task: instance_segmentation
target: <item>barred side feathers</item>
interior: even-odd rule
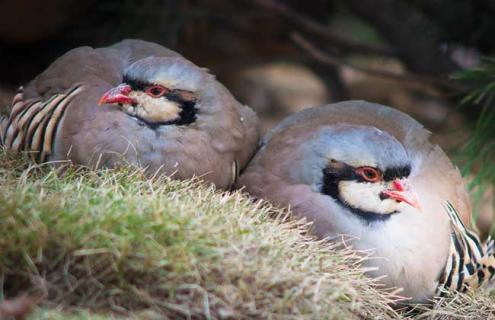
[[[437,291],[444,289],[451,290],[466,291],[468,287],[477,287],[482,286],[492,280],[495,274],[495,242],[490,238],[483,244],[477,235],[473,232],[467,229],[452,204],[447,201],[445,208],[451,221],[452,228],[450,253],[445,268],[440,277]]]
[[[41,101],[38,99],[32,99],[24,100],[22,89],[14,98],[12,104],[11,112],[8,118],[2,120],[0,127],[0,136],[2,143],[6,148],[16,152],[27,151],[36,162],[43,162],[48,161],[52,152],[52,148],[58,127],[66,108],[75,96],[81,92],[82,86],[76,85],[65,93],[52,95],[47,101]]]

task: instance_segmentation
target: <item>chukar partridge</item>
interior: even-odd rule
[[[364,263],[372,269],[368,274],[375,277],[384,276],[382,280],[387,286],[404,289],[401,294],[412,302],[425,302],[437,293],[446,292],[442,288],[464,290],[469,286],[481,284],[493,277],[495,261],[492,240],[482,245],[476,235],[466,229],[470,219],[470,203],[462,177],[441,149],[428,141],[429,133],[423,126],[407,115],[391,108],[362,101],[350,101],[305,110],[284,120],[266,135],[258,152],[239,179],[238,186],[255,196],[267,199],[281,206],[290,206],[296,215],[312,221],[315,234],[320,237],[343,238],[356,249],[368,251],[372,256]]]
[[[145,167],[152,173],[161,172],[181,179],[199,176],[221,188],[228,188],[234,181],[239,170],[245,166],[257,147],[259,136],[257,117],[251,109],[238,103],[225,87],[204,69],[198,67],[175,52],[156,44],[138,40],[125,40],[110,47],[96,49],[85,47],[73,49],[58,59],[20,91],[13,100],[10,114],[0,125],[1,140],[8,150],[29,152],[34,159],[39,162],[70,160],[74,163],[94,167],[113,167],[122,163],[129,163]]]

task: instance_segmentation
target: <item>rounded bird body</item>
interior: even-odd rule
[[[259,136],[258,119],[251,109],[238,103],[230,93],[204,69],[198,67],[178,54],[159,45],[139,40],[125,40],[110,47],[96,49],[85,47],[73,49],[58,59],[17,94],[13,101],[10,115],[0,124],[0,134],[3,143],[9,150],[29,152],[36,161],[41,162],[66,160],[94,168],[131,164],[145,167],[150,174],[163,173],[181,179],[197,176],[222,188],[229,188],[236,178],[232,168],[243,168],[256,150]]]
[[[364,262],[370,276],[379,277],[387,286],[402,288],[402,295],[409,298],[411,302],[424,302],[431,298],[439,287],[446,283],[441,274],[450,272],[447,262],[451,255],[453,222],[444,205],[449,201],[457,210],[455,214],[468,225],[470,216],[470,204],[467,192],[460,174],[440,148],[428,142],[429,132],[411,117],[391,108],[361,101],[350,101],[305,110],[284,120],[265,136],[260,149],[239,180],[238,186],[244,186],[246,191],[258,197],[264,198],[282,206],[290,206],[296,216],[305,218],[313,222],[313,231],[318,237],[340,239],[360,251],[366,251],[371,257]],[[489,254],[486,249],[481,255]]]

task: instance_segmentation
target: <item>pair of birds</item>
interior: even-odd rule
[[[82,47],[69,51],[17,93],[13,100],[10,115],[0,123],[0,137],[5,147],[18,152],[26,151],[38,162],[67,160],[95,168],[116,166],[128,163],[144,166],[152,174],[161,173],[184,179],[197,175],[221,188],[242,187],[253,196],[267,199],[280,206],[291,206],[295,215],[312,221],[315,234],[320,237],[342,237],[356,249],[370,251],[372,258],[366,261],[370,276],[384,276],[382,280],[387,286],[403,288],[402,294],[413,302],[425,302],[444,288],[461,290],[484,283],[493,277],[495,263],[493,242],[481,243],[476,235],[466,229],[470,219],[469,199],[462,177],[441,149],[428,141],[429,132],[409,116],[388,107],[360,101],[349,101],[306,110],[289,117],[268,133],[259,145],[258,119],[251,109],[238,103],[225,87],[204,69],[198,67],[178,54],[159,45],[138,40],[125,40],[110,47],[97,49]]]

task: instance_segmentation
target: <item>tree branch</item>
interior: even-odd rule
[[[286,5],[275,0],[253,0],[258,6],[276,13],[281,16],[300,27],[304,31],[328,40],[330,45],[342,51],[347,51],[355,53],[379,55],[384,56],[393,56],[397,53],[395,49],[390,48],[386,48],[379,46],[369,45],[353,41],[333,32],[327,27],[306,16],[300,14]]]
[[[400,49],[397,56],[403,61],[408,68],[414,72],[427,75],[439,75],[448,76],[461,69],[452,59],[449,52],[444,52],[440,49],[441,39],[440,33],[437,26],[410,5],[406,4],[405,1],[387,0],[347,0],[345,3],[353,13],[376,28],[391,44]]]
[[[291,34],[291,39],[302,49],[315,59],[322,63],[331,65],[335,67],[340,67],[344,66],[360,72],[366,73],[374,76],[383,77],[412,84],[430,84],[439,88],[459,91],[460,89],[459,85],[455,82],[433,77],[409,74],[401,74],[380,70],[368,68],[350,63],[342,59],[330,55],[324,52],[311,43],[298,33]]]

